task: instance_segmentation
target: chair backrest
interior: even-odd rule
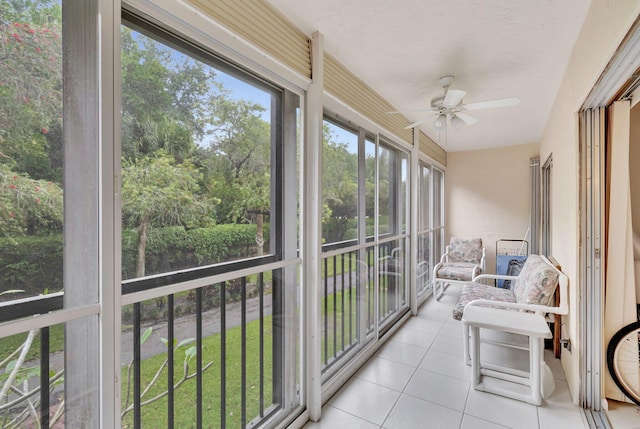
[[[558,280],[561,273],[554,267],[550,263],[547,259],[537,255],[529,255],[513,287],[513,292],[518,303],[525,304],[533,304],[546,306],[550,305],[555,291],[558,284]]]
[[[449,249],[448,262],[460,262],[480,264],[483,256],[483,247],[481,238],[468,239],[458,238],[451,238]]]

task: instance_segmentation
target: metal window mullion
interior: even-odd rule
[[[328,362],[328,340],[329,336],[328,319],[329,315],[328,310],[328,276],[328,264],[326,258],[324,261],[324,282],[323,280],[324,288],[323,298],[324,304],[324,334],[323,355],[324,357],[322,362],[326,365]]]
[[[115,112],[117,51],[119,32],[115,30],[117,20],[112,3],[104,1],[65,0],[62,9],[63,101],[63,147],[70,150],[64,150],[64,245],[63,262],[64,308],[69,308],[98,303],[104,298],[105,306],[101,308],[101,316],[69,321],[65,324],[65,351],[64,366],[67,370],[64,386],[65,398],[65,423],[70,426],[80,424],[95,427],[120,424],[115,419],[116,384],[120,374],[116,370],[116,334],[111,322],[118,328],[119,324],[115,317],[114,303],[117,292],[111,292],[114,286],[109,264],[103,272],[100,257],[105,251],[108,258],[115,257],[111,238],[115,234],[109,221],[113,216],[115,155],[113,151],[117,121]],[[108,220],[100,224],[104,216]]]
[[[304,352],[306,389],[306,405],[309,412],[309,418],[313,421],[319,421],[321,414],[322,401],[321,388],[321,298],[320,278],[321,274],[322,210],[322,151],[324,66],[324,39],[321,33],[317,32],[312,35],[311,45],[313,82],[308,86],[306,103],[304,158],[303,221],[304,228],[303,237],[307,240],[303,241],[304,257],[305,295],[303,295],[306,345]]]
[[[334,359],[337,355],[337,291],[337,272],[336,274],[337,266],[337,255],[332,256],[333,266],[333,270],[332,274],[333,284],[333,299],[332,297],[333,305],[333,352],[332,356]],[[325,300],[329,299],[325,296]]]
[[[380,284],[379,277],[379,245],[375,244],[373,248],[374,296],[373,317],[374,315],[374,335],[377,340],[379,333],[379,323],[380,319],[379,314],[379,290]],[[379,199],[380,162],[379,158],[380,138],[377,134],[375,144],[375,176],[374,193],[375,197],[374,210],[374,243],[377,243],[379,239],[379,212],[380,214]]]
[[[264,373],[265,375],[264,366],[264,276],[262,272],[258,276],[259,304],[259,416],[264,417]]]
[[[345,346],[345,314],[346,316],[345,307],[345,297],[346,293],[345,284],[345,265],[344,252],[341,256],[341,299],[341,310],[342,314],[341,325],[341,350],[344,350]]]
[[[245,428],[247,421],[247,361],[247,352],[246,348],[247,336],[247,297],[246,290],[247,284],[246,277],[242,277],[241,282],[241,426]]]
[[[358,216],[357,220],[358,226],[358,245],[366,245],[366,146],[367,140],[365,131],[360,128],[358,138]],[[357,331],[358,338],[363,344],[366,337],[366,332],[368,328],[368,322],[369,302],[365,295],[365,291],[368,290],[368,269],[365,278],[361,278],[362,274],[356,260],[356,293]],[[367,262],[367,252],[366,248],[361,248],[356,254],[359,261],[368,266]]]
[[[300,194],[298,172],[298,131],[297,110],[300,106],[300,96],[285,90],[283,97],[283,124],[281,172],[282,204],[278,209],[282,212],[282,250],[283,259],[294,259],[298,257],[299,220],[298,213]],[[286,321],[286,330],[284,334],[284,392],[283,405],[285,409],[299,405],[300,397],[300,373],[301,369],[300,358],[300,323],[299,304],[301,300],[301,290],[299,286],[299,265],[293,265],[283,269],[284,287],[283,293],[284,305],[283,311]]]
[[[349,254],[349,302],[349,344],[354,344],[353,337],[353,255],[350,251]]]
[[[418,203],[410,205],[410,209],[409,236],[411,237],[409,254],[410,256],[409,267],[414,268],[409,271],[410,299],[411,314],[417,316],[418,306],[417,279],[417,272],[416,268],[418,263]],[[419,130],[417,127],[413,129],[413,147],[410,153],[410,158],[411,162],[409,179],[410,193],[409,201],[417,202],[419,198],[418,192],[419,188],[418,184],[420,181],[418,155],[419,157]]]

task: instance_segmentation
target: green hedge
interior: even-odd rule
[[[0,292],[13,289],[24,290],[32,295],[46,291],[52,292],[58,291],[62,288],[63,262],[62,254],[63,250],[63,243],[61,233],[44,236],[28,236],[12,238],[0,237]],[[17,294],[11,297],[16,298]]]
[[[254,256],[256,252],[255,238],[257,229],[255,224],[226,224],[212,227],[186,230],[182,227],[154,228],[148,231],[145,266],[147,275],[177,270],[202,265],[217,263],[249,256]],[[123,231],[122,257],[123,261],[123,279],[134,277],[137,257],[137,248],[138,240],[136,230]],[[269,227],[265,223],[263,232],[265,237],[269,238]],[[264,248],[268,248],[267,242]]]
[[[147,275],[231,260],[255,255],[257,250],[255,241],[256,225],[239,224],[230,224],[190,230],[186,230],[182,227],[153,228],[148,231],[145,266]],[[46,291],[53,292],[61,290],[63,281],[62,256],[63,248],[62,237],[59,233],[45,236],[29,236],[8,238],[0,237],[0,291],[12,289],[21,289],[32,295]],[[124,230],[122,236],[122,249],[123,279],[134,277],[138,240],[136,230]],[[269,225],[264,224],[264,235],[266,240],[264,248],[268,249]]]

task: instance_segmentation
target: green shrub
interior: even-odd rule
[[[148,231],[146,251],[146,274],[148,275],[232,260],[256,255],[256,224],[230,224],[190,230],[186,230],[182,227],[153,228]],[[53,234],[44,236],[0,237],[0,290],[21,289],[29,295],[39,294],[46,290],[53,292],[61,290],[63,283],[63,243],[61,234]],[[137,256],[138,237],[136,230],[124,230],[122,234],[122,273],[123,279],[135,277],[135,267]],[[265,224],[264,236],[269,238],[269,226]]]
[[[63,282],[63,262],[62,258],[63,244],[61,233],[42,236],[29,236],[8,238],[0,237],[0,291],[5,290],[17,289],[24,290],[26,294],[32,295],[41,293],[46,290],[53,292],[61,290]]]

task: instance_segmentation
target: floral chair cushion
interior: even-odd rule
[[[480,264],[482,257],[482,251],[483,247],[481,238],[470,239],[452,238],[450,244],[449,249],[448,262],[462,262],[476,264]]]
[[[473,271],[477,264],[462,262],[451,262],[449,263],[443,263],[439,270],[438,268],[436,279],[442,279],[462,281],[472,281]],[[479,269],[477,274],[481,274],[481,270]]]
[[[461,320],[465,305],[474,300],[479,299],[485,299],[503,302],[517,302],[513,291],[473,282],[469,282],[464,284],[460,297],[453,310],[453,318],[457,320]],[[491,307],[499,307],[499,303],[497,305]]]
[[[541,258],[539,255],[530,255],[527,259],[513,287],[513,292],[516,298],[516,302],[526,304],[550,305],[558,280],[558,272]]]

